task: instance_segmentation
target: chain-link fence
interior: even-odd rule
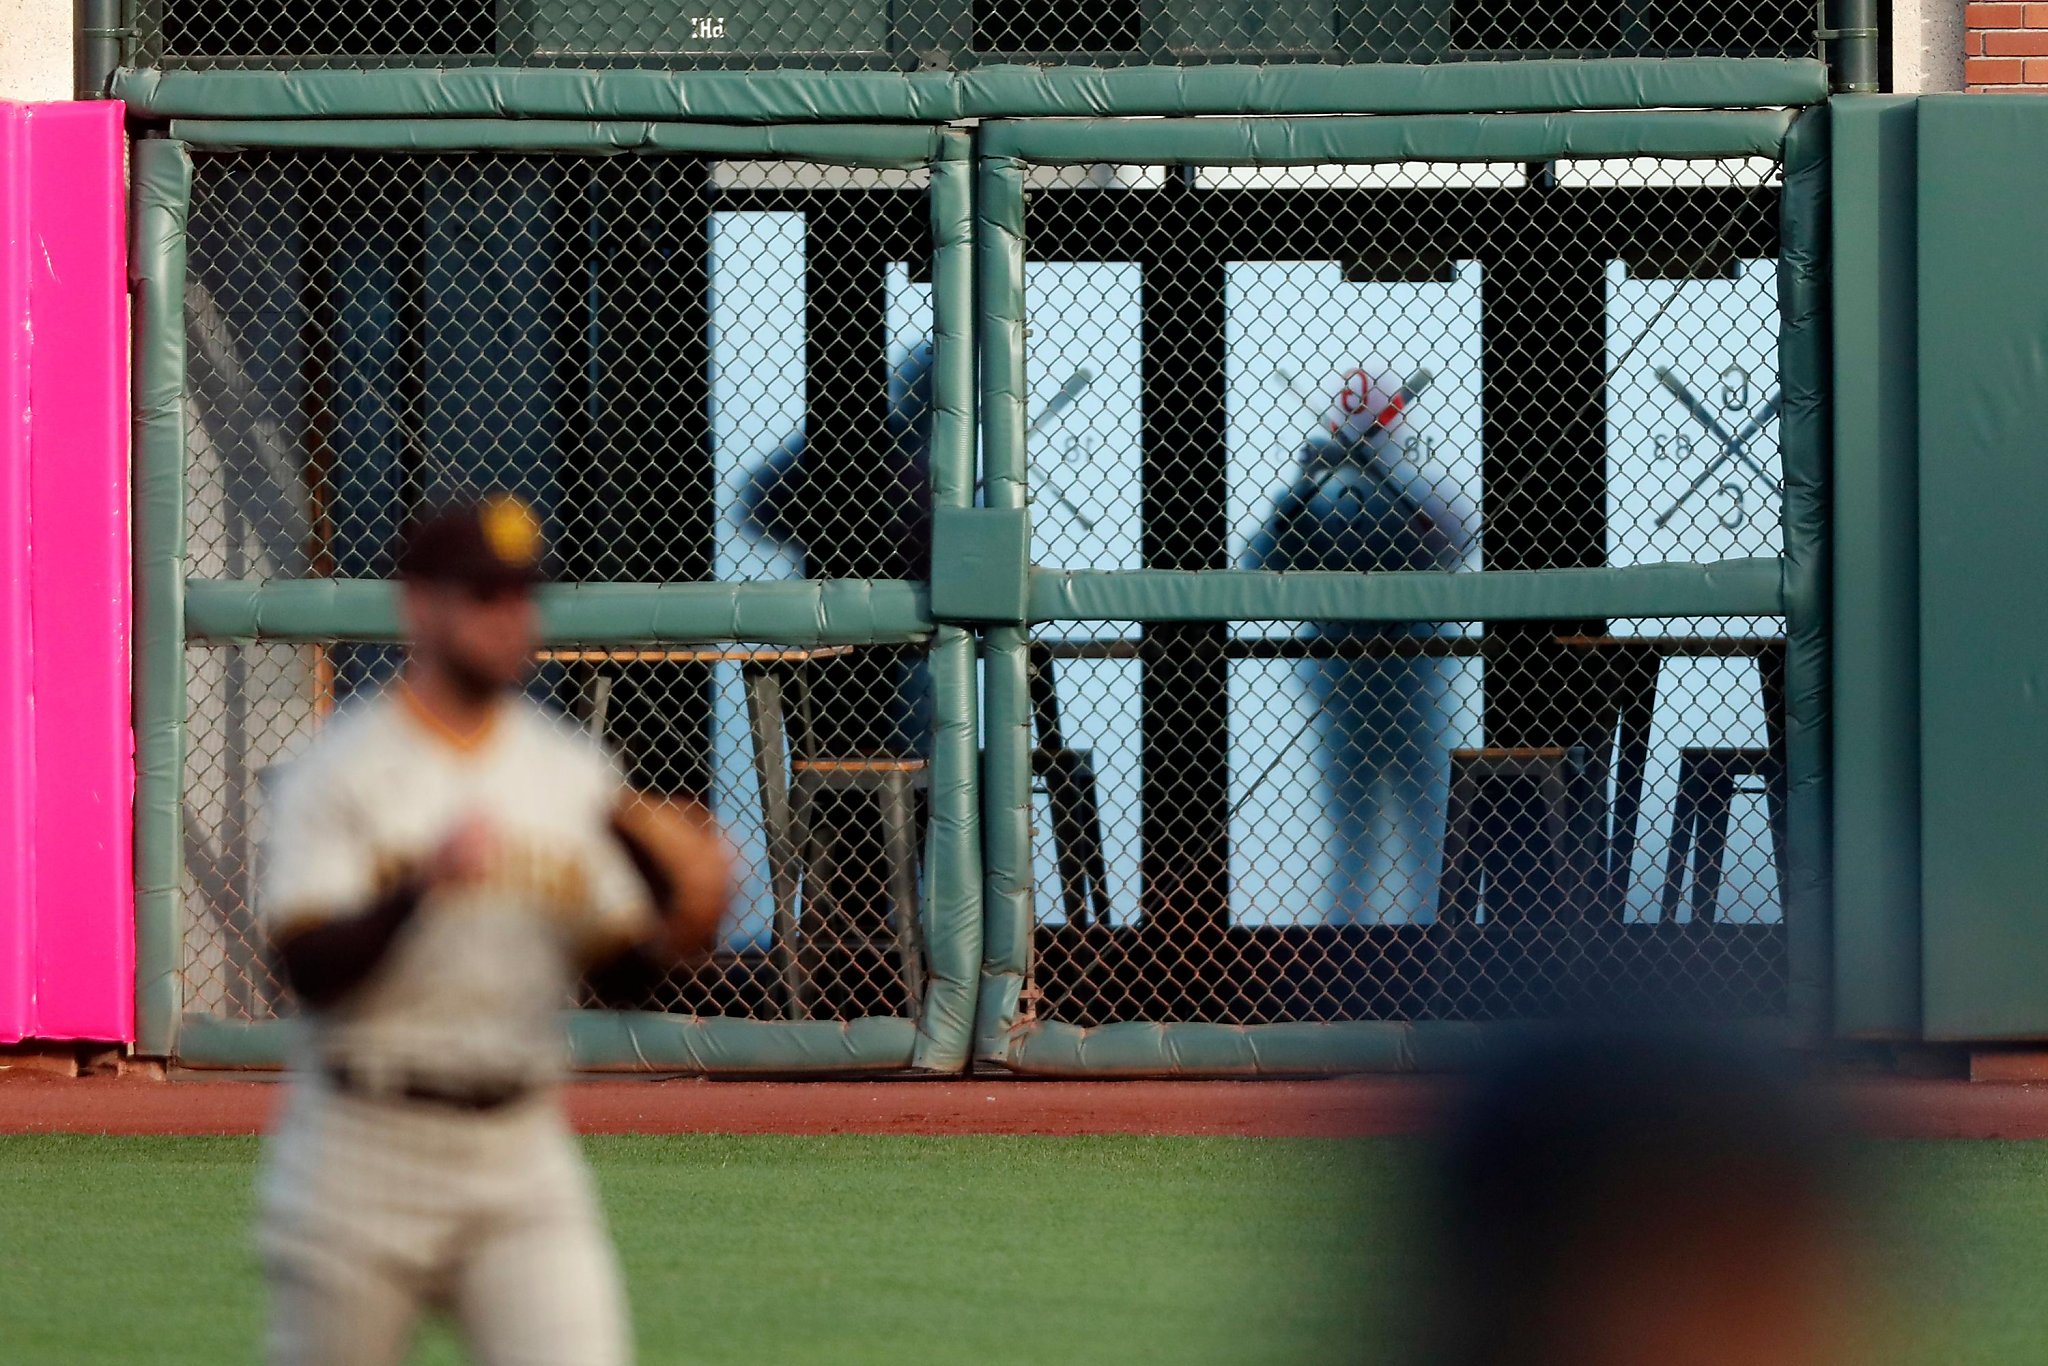
[[[202,153],[192,182],[187,291],[187,572],[252,588],[289,579],[388,579],[398,532],[410,515],[448,494],[514,488],[544,515],[554,576],[565,583],[661,585],[803,579],[921,580],[929,574],[933,309],[927,173],[709,157]],[[713,962],[623,1006],[772,1020],[918,1015],[926,974],[920,917],[931,784],[932,685],[923,645],[729,642],[552,643],[537,662],[532,694],[617,750],[636,789],[707,802],[733,838],[743,871],[737,906]],[[368,639],[195,644],[186,653],[188,720],[183,806],[186,995],[191,1010],[227,1020],[268,1019],[282,1001],[254,928],[254,874],[268,776],[341,709],[389,681],[400,653]]]
[[[931,291],[925,172],[672,156],[405,155],[325,152],[203,155],[193,186],[188,297],[192,482],[187,547],[193,575],[241,579],[385,576],[405,517],[451,490],[498,487],[521,492],[544,516],[556,577],[573,582],[925,577],[928,550]]]
[[[1266,623],[1103,631],[1074,623],[1039,628],[1030,651],[1037,752],[1033,802],[1036,1014],[1081,1026],[1133,1019],[1263,1024],[1284,1021],[1529,1019],[1584,1012],[1759,1018],[1784,1015],[1782,641],[1775,621],[1736,636],[1675,636],[1666,621],[1609,621],[1591,635],[1521,625]]]
[[[746,69],[773,66],[909,70],[960,69],[988,63],[1427,62],[1546,56],[1813,56],[1817,49],[1815,11],[1802,0],[1754,0],[1707,6],[1672,0],[1590,0],[1534,9],[1493,0],[1411,0],[1385,5],[1249,0],[1219,6],[1182,0],[1164,6],[1129,0],[1084,5],[1017,0],[845,0],[799,7],[776,0],[739,9],[614,0],[458,0],[432,7],[389,0],[343,6],[261,5],[244,0],[136,0],[137,66],[259,66],[649,65]]]
[[[1768,559],[1783,547],[1778,411],[1780,164],[1770,157],[1255,166],[1022,165],[1026,422],[1034,562],[1090,576],[1144,571],[1488,574]],[[1557,619],[1475,621],[1143,619],[1126,620],[1046,621],[1027,646],[1034,942],[1019,1016],[1054,1023],[1528,1019],[1580,1012],[1758,1018],[1787,1013],[1784,622],[1779,616],[1608,618],[1556,591]]]
[[[740,859],[735,908],[710,963],[673,976],[646,999],[588,1002],[696,1014],[795,1019],[917,1014],[925,975],[916,918],[928,811],[923,652],[915,647],[784,647],[707,645],[658,649],[553,647],[543,653],[529,694],[616,748],[640,792],[701,800],[717,813]],[[260,1021],[290,1008],[257,926],[255,891],[265,797],[275,775],[333,714],[390,680],[401,659],[395,646],[319,642],[199,646],[188,650],[189,714],[185,803],[185,991],[192,1011],[229,1020]]]
[[[385,579],[398,526],[442,492],[510,486],[542,511],[565,594],[534,695],[619,749],[638,788],[708,801],[741,849],[741,908],[711,964],[625,1006],[763,1021],[917,1017],[934,968],[931,849],[986,838],[992,880],[984,903],[964,872],[948,906],[987,911],[982,1056],[1003,1061],[1020,1024],[1494,1021],[1581,1011],[1780,1018],[1795,1010],[1799,871],[1800,610],[1781,570],[1804,409],[1785,304],[1812,250],[1786,226],[1788,113],[985,124],[978,196],[969,205],[967,135],[895,128],[866,170],[761,151],[749,155],[197,150],[184,243],[186,651],[182,967],[189,1008],[218,1020],[265,1020],[280,1001],[251,927],[265,773],[390,673],[396,658],[361,582]],[[990,626],[979,715],[963,626],[932,600],[998,602],[1021,586],[1031,627]],[[1028,491],[1030,579],[1000,536]],[[620,589],[670,625],[599,610]],[[970,472],[978,338],[982,481]],[[982,293],[970,296],[963,257],[974,224]],[[948,1028],[970,1029],[966,965]],[[661,615],[696,592],[692,631]],[[993,798],[981,832],[969,813],[982,780]],[[926,595],[947,574],[976,593]]]

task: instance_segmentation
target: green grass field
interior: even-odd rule
[[[1380,1360],[1388,1300],[1415,1263],[1402,1230],[1420,1156],[1414,1143],[1120,1138],[602,1138],[589,1144],[630,1279],[645,1363],[1332,1363]],[[262,1301],[247,1243],[254,1140],[0,1137],[0,1353],[9,1363],[227,1363],[254,1361]],[[2048,1350],[2048,1143],[1871,1144],[1872,1201],[1857,1227],[1884,1284],[1873,1299],[1883,1341],[1912,1363],[2031,1363]],[[419,1361],[457,1360],[443,1335],[429,1331]]]

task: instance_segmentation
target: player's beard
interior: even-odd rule
[[[489,667],[461,657],[459,653],[449,652],[439,662],[448,684],[467,704],[480,707],[486,706],[517,690],[524,679],[507,679]]]

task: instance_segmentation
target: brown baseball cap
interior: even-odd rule
[[[539,519],[529,504],[515,494],[501,492],[440,503],[414,520],[403,537],[396,562],[400,579],[494,588],[531,587],[543,581],[544,540]]]

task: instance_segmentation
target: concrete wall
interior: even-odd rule
[[[1894,0],[1891,8],[1893,79],[1895,93],[1912,94],[1962,90],[1964,86],[1965,23],[1965,0]],[[1983,7],[1970,4],[1971,11]]]
[[[0,0],[0,100],[27,102],[69,100],[73,90],[74,36],[74,0]]]

